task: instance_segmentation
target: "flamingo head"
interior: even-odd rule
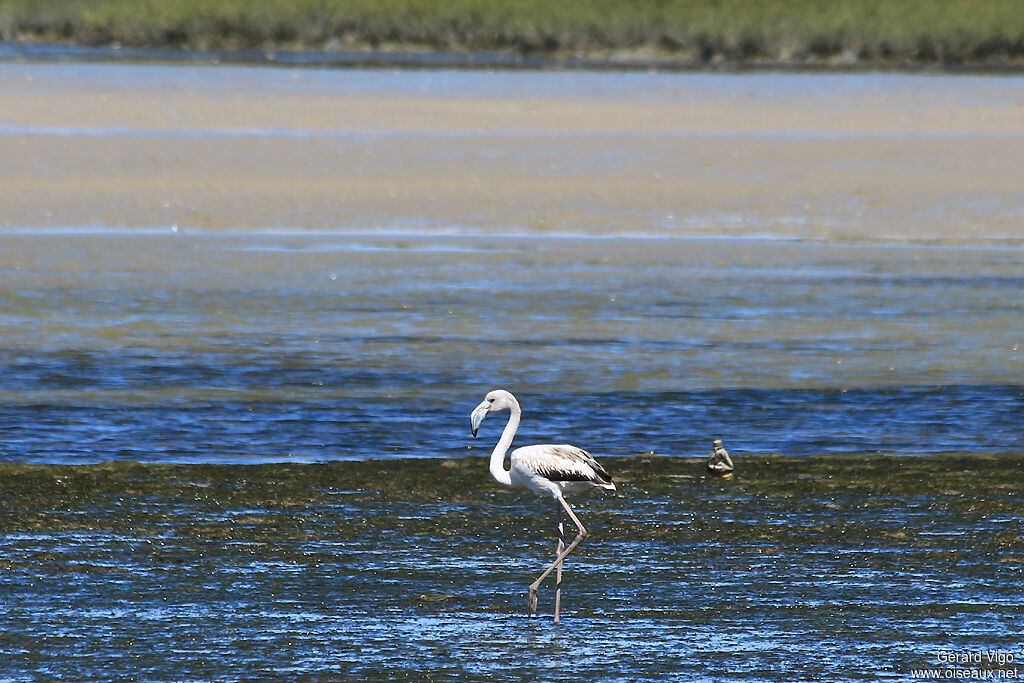
[[[510,392],[503,390],[495,390],[488,393],[485,398],[473,411],[471,415],[471,424],[473,436],[475,437],[480,424],[487,414],[503,410],[511,410],[515,407],[518,408],[518,402]]]

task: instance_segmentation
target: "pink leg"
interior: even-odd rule
[[[560,622],[560,608],[562,584],[562,562],[559,561],[556,572],[556,586],[554,616],[554,623]],[[556,505],[558,522],[557,531],[558,541],[556,551],[556,557],[562,554],[565,547],[563,512],[561,505]]]
[[[560,568],[563,560],[587,535],[587,531],[563,498],[557,498],[558,502],[569,516],[578,529],[578,533],[572,542],[566,547],[558,553],[555,560],[529,587],[528,599],[527,603],[530,614],[536,614],[537,602],[537,591],[540,585],[547,576],[556,568]]]

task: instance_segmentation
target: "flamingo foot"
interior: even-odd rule
[[[537,612],[538,601],[537,590],[530,586],[527,599],[527,608],[528,612],[531,616],[535,616]]]

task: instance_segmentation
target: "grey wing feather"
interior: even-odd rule
[[[517,449],[512,457],[541,476],[553,481],[591,481],[601,484],[612,484],[612,478],[608,473],[593,457],[589,452],[571,445],[537,445]]]

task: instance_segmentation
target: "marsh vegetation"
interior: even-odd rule
[[[750,0],[687,0],[612,2],[605,0],[559,3],[536,0],[382,0],[238,0],[162,2],[158,0],[55,0],[43,3],[27,0],[4,0],[0,5],[0,35],[4,40],[67,41],[83,44],[214,49],[391,49],[441,51],[494,51],[561,56],[582,54],[618,58],[657,56],[695,63],[906,64],[1020,63],[1024,56],[1024,15],[1017,0],[907,0],[757,2]]]

